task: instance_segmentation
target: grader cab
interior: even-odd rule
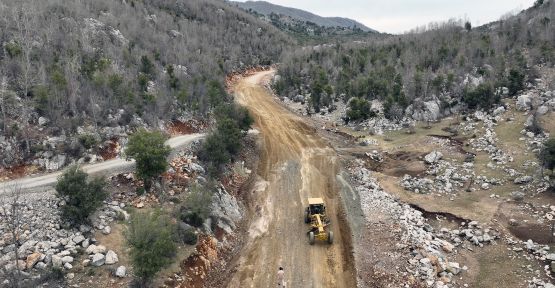
[[[308,206],[305,211],[305,223],[310,224],[310,229],[308,233],[309,240],[309,244],[312,245],[315,243],[315,240],[325,241],[332,245],[333,241],[333,232],[328,229],[330,221],[326,213],[326,208],[322,198],[308,198]]]

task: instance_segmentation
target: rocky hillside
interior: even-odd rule
[[[274,87],[278,94],[300,102],[308,103],[307,112],[312,113],[328,113],[340,106],[337,102],[350,103],[343,116],[346,121],[356,121],[369,118],[381,113],[390,119],[399,120],[406,116],[419,120],[436,120],[440,117],[468,109],[487,109],[507,95],[515,95],[538,78],[538,67],[552,64],[555,58],[553,42],[553,24],[551,20],[555,7],[551,1],[538,1],[534,6],[514,16],[477,28],[463,21],[454,21],[431,25],[424,30],[416,30],[408,34],[365,41],[320,45],[297,50],[284,57]],[[371,100],[379,101],[373,106],[369,104]],[[353,97],[357,100],[349,102]]]
[[[41,153],[47,152],[46,159],[60,153],[80,157],[83,151],[99,142],[125,135],[128,129],[145,126],[163,126],[164,121],[205,114],[214,103],[224,98],[223,81],[227,73],[253,66],[271,64],[291,42],[285,34],[239,9],[217,0],[169,1],[118,1],[102,0],[89,3],[48,0],[44,1],[8,1],[0,4],[0,165],[5,168],[15,166],[31,160]],[[80,142],[73,135],[78,132],[83,135]],[[55,136],[53,141],[46,136]]]
[[[304,22],[309,22],[324,27],[328,27],[354,28],[359,29],[365,32],[377,32],[374,30],[367,27],[363,24],[349,18],[335,17],[323,17],[303,10],[277,5],[264,1],[249,1],[245,2],[231,2],[235,5],[243,9],[252,11],[267,16],[274,14],[290,17],[290,18]]]

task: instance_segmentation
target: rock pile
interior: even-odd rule
[[[400,183],[401,186],[407,190],[417,193],[426,194],[432,192],[434,188],[433,185],[434,185],[434,181],[430,179],[426,178],[413,177],[409,175],[405,175],[402,179]]]
[[[400,243],[396,246],[410,254],[409,266],[405,270],[422,281],[429,287],[450,287],[454,276],[464,271],[466,267],[461,267],[458,263],[449,261],[448,254],[454,251],[455,245],[449,241],[441,238],[444,233],[452,234],[448,231],[437,233],[419,211],[406,204],[400,202],[381,189],[376,179],[371,177],[371,172],[363,167],[363,163],[358,163],[356,167],[349,170],[359,185],[356,189],[361,197],[361,205],[368,222],[372,223],[373,217],[368,211],[379,211],[400,225],[402,230]]]
[[[115,202],[107,202],[93,217],[93,227],[82,225],[77,229],[70,229],[64,228],[64,224],[60,217],[59,207],[65,203],[53,194],[45,194],[39,199],[31,199],[19,201],[18,205],[22,223],[19,235],[18,247],[14,243],[7,223],[0,223],[0,275],[12,272],[15,268],[15,249],[18,248],[18,267],[30,275],[39,274],[50,267],[57,267],[67,270],[71,270],[75,264],[74,261],[83,250],[94,256],[89,260],[92,265],[118,263],[117,255],[112,251],[106,251],[105,247],[97,243],[96,239],[90,237],[94,228],[105,231],[111,222],[117,219],[126,219],[130,216],[122,208],[122,204]],[[101,255],[104,260],[99,260]]]

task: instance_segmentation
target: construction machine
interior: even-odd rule
[[[322,198],[308,198],[308,206],[305,211],[305,223],[310,224],[310,229],[308,233],[309,243],[311,245],[315,244],[315,240],[325,241],[330,244],[334,243],[333,242],[333,232],[329,230],[330,221],[326,213],[326,208],[324,202]]]

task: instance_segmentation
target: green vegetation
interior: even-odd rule
[[[136,132],[129,137],[129,142],[125,152],[127,159],[132,158],[136,160],[136,164],[137,176],[144,181],[146,191],[150,190],[151,184],[153,179],[166,171],[168,165],[167,158],[171,151],[170,147],[165,144],[166,136],[157,131],[151,132],[145,130],[141,130]]]
[[[207,136],[199,153],[199,158],[209,163],[209,171],[212,176],[219,174],[223,165],[227,163],[240,151],[242,139],[254,121],[246,108],[237,105],[233,103],[219,103],[214,111],[214,113],[217,123],[216,130]],[[220,99],[226,99],[222,97]]]
[[[79,140],[85,149],[90,149],[94,147],[94,146],[98,144],[98,142],[94,136],[95,135],[88,134],[84,134],[79,136]]]
[[[21,46],[17,43],[13,42],[6,43],[4,47],[7,53],[10,58],[14,58],[19,56],[22,54],[22,50]]]
[[[511,69],[508,76],[507,85],[509,89],[509,94],[512,95],[516,95],[519,91],[523,89],[524,87],[525,74],[522,72],[516,69]]]
[[[555,169],[555,138],[550,138],[544,145],[544,147],[541,152],[540,155],[540,159],[543,167],[549,170],[551,170]]]
[[[478,109],[476,108],[485,109],[489,109],[495,104],[499,103],[500,97],[494,93],[493,87],[489,84],[480,84],[474,89],[469,88],[465,88],[464,93],[463,100],[467,105],[471,109]]]
[[[193,226],[197,227],[201,227],[206,219],[209,215],[211,207],[212,199],[212,194],[210,190],[200,186],[192,186],[190,189],[190,193],[187,197],[185,204],[181,208],[180,215],[180,219],[184,222]]]
[[[540,161],[542,170],[542,177],[544,169],[550,170],[552,172],[547,176],[549,180],[549,184],[552,190],[555,190],[555,176],[553,175],[553,171],[555,168],[555,138],[550,138],[544,143],[544,147],[539,154],[538,157]]]
[[[78,166],[74,165],[69,167],[59,178],[55,188],[59,196],[67,202],[62,208],[62,217],[67,221],[74,226],[88,222],[88,216],[93,213],[96,209],[102,205],[108,194],[104,189],[105,181],[101,178],[96,178],[90,181],[87,180],[88,174],[80,170]]]
[[[12,92],[23,102],[13,115],[6,115],[6,128],[16,124],[37,122],[20,119],[14,115],[31,116],[35,111],[49,120],[45,128],[56,127],[68,131],[75,131],[75,126],[85,122],[97,127],[113,125],[111,116],[121,109],[128,115],[137,115],[153,127],[160,119],[169,120],[185,111],[194,112],[205,117],[212,107],[208,99],[214,83],[223,83],[226,74],[245,68],[277,62],[283,50],[293,44],[292,40],[273,26],[219,0],[157,1],[124,1],[100,0],[89,3],[59,0],[41,1],[7,1],[0,11],[0,55],[0,70],[5,71],[6,85],[1,90]],[[19,127],[21,132],[16,134],[18,143],[28,136],[30,144],[40,141],[37,134],[19,135],[25,133],[25,127]],[[156,15],[160,21],[155,25],[144,25],[148,15]],[[137,11],[149,11],[145,17],[137,17]],[[85,42],[81,33],[72,33],[80,29],[88,36]],[[117,17],[99,17],[99,11]],[[118,125],[123,126],[129,124],[128,117]],[[69,23],[66,19],[79,19]]]
[[[376,99],[382,101],[386,118],[401,119],[408,105],[417,101],[432,101],[437,99],[441,104],[441,109],[446,110],[461,103],[472,109],[482,108],[486,109],[498,102],[498,96],[492,93],[501,87],[507,87],[510,95],[515,95],[526,87],[526,81],[536,77],[533,66],[540,63],[552,65],[555,59],[555,49],[550,44],[554,37],[546,33],[553,30],[549,20],[542,16],[555,11],[555,5],[546,2],[490,25],[473,28],[470,22],[455,20],[418,29],[404,35],[387,37],[375,37],[363,42],[337,42],[331,45],[323,45],[299,49],[286,54],[281,62],[278,73],[281,77],[272,86],[278,94],[292,99],[298,95],[311,95],[311,105],[315,111],[330,105],[328,99],[347,101],[353,97],[370,101]],[[323,93],[323,85],[330,85],[331,96]],[[351,116],[358,116],[357,110],[350,109]]]
[[[349,102],[349,108],[347,111],[347,121],[355,121],[368,119],[370,117],[375,117],[375,112],[370,110],[370,103],[365,99],[354,97]]]
[[[143,284],[149,282],[162,268],[171,263],[176,253],[175,236],[176,228],[170,219],[159,211],[150,213],[148,212],[134,214],[125,234],[128,243],[131,249],[130,254],[134,275],[140,279]]]
[[[180,238],[183,242],[184,243],[188,245],[194,245],[196,244],[198,240],[198,236],[194,229],[188,228],[189,229],[182,228],[180,225],[179,230],[179,234]]]

